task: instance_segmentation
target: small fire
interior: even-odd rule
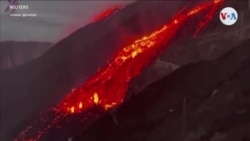
[[[97,106],[99,103],[99,98],[98,93],[95,92],[93,96],[93,101]]]
[[[82,109],[83,105],[82,102],[80,102],[78,107],[80,108],[78,109]]]
[[[73,114],[75,112],[75,108],[73,106],[70,108],[70,112]]]

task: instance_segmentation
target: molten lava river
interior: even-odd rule
[[[212,0],[198,4],[190,8],[185,7],[175,14],[170,21],[157,30],[136,40],[129,45],[121,48],[107,64],[107,65],[99,70],[96,74],[91,77],[84,83],[71,90],[66,97],[59,102],[56,107],[54,107],[42,113],[40,119],[36,122],[28,127],[18,135],[15,141],[37,141],[53,127],[63,119],[67,118],[72,115],[82,113],[90,109],[95,106],[101,107],[104,111],[115,107],[122,103],[129,84],[130,80],[136,76],[155,59],[162,52],[169,42],[176,34],[182,26],[184,26],[187,21],[196,16],[202,17],[198,23],[194,23],[196,28],[195,27],[194,36],[209,23],[217,12],[224,2],[224,0]],[[49,115],[50,118],[45,118]]]

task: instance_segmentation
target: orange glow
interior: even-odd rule
[[[82,109],[83,105],[82,102],[80,102],[78,107],[80,108],[78,109]]]
[[[96,105],[99,104],[99,98],[98,93],[95,92],[93,96],[93,101]]]
[[[104,109],[107,110],[115,106],[116,105],[118,104],[114,102],[113,103],[104,105]]]
[[[70,112],[73,113],[75,112],[75,108],[73,106],[70,108]]]

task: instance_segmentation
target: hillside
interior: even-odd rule
[[[73,139],[73,141],[91,140],[92,141],[129,141],[127,140],[135,141],[139,140],[148,141],[162,141],[169,140],[180,141],[184,138],[188,141],[204,141],[208,140],[229,141],[243,141],[243,139],[250,138],[249,134],[250,126],[250,90],[249,85],[250,77],[249,73],[250,69],[250,39],[243,43],[234,47],[236,48],[218,59],[185,66],[177,70],[173,73],[146,88],[139,94],[117,109],[115,113],[118,122],[117,126],[108,113],[92,126]]]

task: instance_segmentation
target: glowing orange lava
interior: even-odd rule
[[[61,119],[65,118],[66,115],[77,114],[85,111],[95,106],[99,106],[105,110],[109,110],[109,109],[122,103],[129,84],[130,80],[140,74],[142,70],[146,67],[157,57],[179,30],[190,19],[196,16],[200,16],[205,17],[198,22],[193,24],[197,26],[193,34],[196,34],[209,23],[215,14],[219,7],[223,4],[224,0],[211,0],[211,1],[200,4],[194,7],[190,11],[189,9],[185,9],[175,15],[168,23],[164,25],[159,29],[134,41],[134,42],[129,45],[124,47],[119,51],[115,55],[104,68],[100,69],[96,74],[89,78],[86,83],[82,84],[75,88],[52,110],[54,114],[55,119],[43,122],[46,126],[42,128],[29,137],[26,135],[29,131],[33,133],[33,125],[20,134],[23,136],[17,138],[16,141],[20,140],[21,141],[30,139],[34,139],[36,141],[44,134]]]
[[[99,104],[99,98],[98,93],[94,93],[93,98],[93,103],[97,105]]]
[[[182,12],[175,15],[173,19],[169,23],[165,25],[160,29],[135,41],[118,52],[113,59],[109,62],[107,66],[103,68],[92,77],[85,83],[79,86],[69,93],[67,97],[58,105],[58,109],[66,113],[72,113],[72,110],[68,111],[69,107],[73,107],[75,108],[73,113],[78,113],[90,108],[94,105],[98,105],[102,107],[107,110],[112,107],[122,103],[129,83],[131,79],[138,75],[149,63],[157,57],[164,48],[166,43],[168,43],[178,30],[188,19],[194,16],[203,11],[208,11],[205,15],[205,19],[198,23],[196,28],[195,35],[203,28],[204,28],[213,17],[218,7],[224,0],[215,0],[205,3],[201,4],[197,6],[189,11]],[[98,102],[91,100],[93,94],[96,95],[98,94]],[[82,108],[77,108],[80,103],[84,104]]]

